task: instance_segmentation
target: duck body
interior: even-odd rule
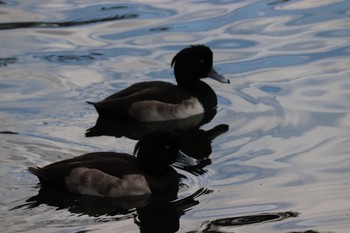
[[[111,96],[100,102],[94,103],[93,104],[101,116],[113,116],[124,119],[129,119],[146,122],[182,119],[207,112],[214,109],[217,104],[217,100],[215,92],[205,83],[200,81],[191,92],[186,89],[170,83],[158,81],[152,81],[148,82],[136,83],[124,90]],[[205,102],[207,103],[204,107],[200,102]],[[205,96],[201,94],[205,92]],[[196,93],[196,97],[192,96]]]
[[[28,168],[31,173],[37,176],[43,186],[65,190],[72,193],[94,196],[113,197],[138,196],[143,195],[157,194],[169,191],[173,192],[178,190],[179,176],[175,170],[169,165],[175,162],[178,152],[178,147],[176,139],[172,134],[163,132],[151,132],[142,137],[135,147],[138,157],[123,153],[107,152],[97,152],[85,154],[77,157],[53,163],[42,168],[34,167]]]
[[[176,80],[178,85],[161,81],[153,81],[136,83],[117,93],[112,95],[97,103],[87,102],[93,104],[100,116],[115,117],[146,122],[182,119],[213,110],[217,105],[217,96],[210,86],[200,80],[201,78],[210,77],[219,81],[228,83],[229,81],[215,71],[212,65],[213,56],[211,50],[207,47],[203,45],[196,45],[182,50],[173,58],[172,63]]]

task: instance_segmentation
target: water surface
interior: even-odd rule
[[[262,1],[117,1],[18,1],[0,0],[0,7],[0,160],[1,194],[0,221],[2,232],[141,232],[157,232],[157,226],[168,232],[349,232],[350,224],[350,42],[350,2],[338,0]],[[99,100],[135,82],[155,79],[174,82],[170,62],[175,52],[191,44],[207,44],[214,52],[214,63],[217,70],[232,80],[229,86],[207,79],[218,95],[219,104],[216,116],[193,133],[207,131],[225,123],[229,130],[215,136],[204,153],[211,155],[196,169],[176,168],[184,177],[176,200],[172,202],[155,202],[146,207],[120,211],[114,206],[115,202],[78,198],[67,199],[64,195],[48,193],[38,197],[54,196],[54,199],[35,201],[41,191],[36,178],[27,172],[26,167],[35,165],[42,166],[55,161],[93,151],[115,151],[132,152],[135,141],[125,137],[117,138],[109,136],[85,137],[85,131],[95,125],[97,114],[85,101]],[[199,154],[196,148],[192,153]]]

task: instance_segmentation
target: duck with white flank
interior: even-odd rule
[[[138,142],[135,147],[134,153],[136,153],[137,157],[125,153],[103,152],[88,153],[77,157],[53,163],[42,168],[36,167],[28,167],[29,171],[38,177],[43,186],[61,189],[73,193],[93,196],[112,197],[118,197],[137,196],[155,194],[160,194],[168,192],[177,192],[180,176],[170,165],[174,163],[179,154],[177,137],[168,131],[154,131],[144,135]]]
[[[172,120],[181,119],[211,111],[217,106],[217,96],[210,86],[200,79],[208,77],[224,83],[229,83],[228,79],[216,72],[213,66],[213,53],[209,47],[202,45],[196,45],[183,49],[175,55],[171,63],[177,83],[177,85],[171,83],[160,81],[153,81],[136,83],[119,92],[114,94],[99,102],[87,102],[93,104],[100,116],[107,117],[115,117],[144,122]]]

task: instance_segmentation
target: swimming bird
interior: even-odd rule
[[[200,79],[208,77],[224,83],[229,83],[228,79],[216,72],[213,66],[213,54],[210,48],[204,45],[194,45],[183,49],[175,55],[170,65],[174,68],[174,74],[176,79],[177,85],[168,82],[160,81],[152,81],[136,83],[110,96],[99,102],[86,102],[93,105],[101,117],[115,117],[144,122],[161,121],[181,119],[211,111],[217,107],[217,96],[210,86]]]
[[[137,196],[155,194],[162,194],[168,192],[177,192],[180,176],[170,165],[174,163],[179,154],[177,137],[168,131],[154,131],[146,134],[139,140],[135,146],[134,152],[138,157],[124,153],[106,152],[97,152],[85,154],[77,157],[56,162],[41,168],[37,167],[29,167],[28,170],[38,177],[43,187],[53,187],[73,193],[93,196],[112,197],[118,197]]]

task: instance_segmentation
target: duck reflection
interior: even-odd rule
[[[44,204],[55,207],[58,209],[66,209],[71,213],[87,215],[92,217],[107,216],[113,216],[113,220],[135,218],[135,222],[139,227],[141,232],[162,232],[166,233],[175,232],[179,230],[180,223],[179,219],[184,214],[186,210],[200,203],[194,199],[195,195],[189,196],[181,200],[172,201],[177,196],[177,192],[173,192],[160,195],[150,195],[116,198],[112,198],[91,196],[79,195],[66,192],[51,188],[43,188],[40,189],[38,194],[26,200],[26,204],[16,208],[21,208],[25,207],[30,208],[35,208],[40,205]]]
[[[153,122],[138,122],[120,119],[116,119],[100,117],[97,120],[95,126],[87,130],[85,136],[90,137],[102,136],[125,137],[135,140],[137,140],[143,135],[148,132],[156,130],[167,130],[172,132],[178,136],[180,150],[188,156],[199,160],[208,158],[212,151],[211,146],[211,142],[220,135],[228,131],[229,127],[227,124],[220,124],[208,130],[204,130],[199,127],[210,122],[216,114],[216,110],[184,119],[167,121]]]
[[[66,192],[51,188],[42,187],[39,191],[38,194],[26,200],[27,204],[26,205],[30,208],[34,208],[40,205],[45,204],[49,206],[57,207],[57,209],[67,209],[70,213],[83,214],[98,217],[96,216],[107,215],[112,216],[120,214],[127,214],[132,212],[136,208],[141,208],[147,205],[150,198],[149,195],[114,198],[92,196],[80,195]]]
[[[198,201],[194,200],[193,195],[182,200],[175,201],[170,203],[163,199],[158,199],[152,202],[148,205],[142,208],[138,208],[137,211],[138,221],[135,222],[140,228],[140,232],[145,233],[153,233],[157,232],[168,233],[176,232],[179,230],[180,222],[180,216],[184,215],[185,211],[190,208],[198,204]]]

